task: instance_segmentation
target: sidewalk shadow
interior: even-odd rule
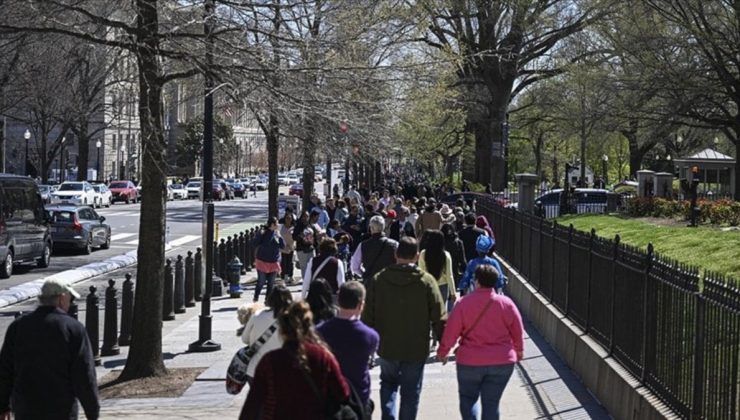
[[[125,366],[127,358],[117,358],[119,359],[107,360],[103,362],[103,367],[110,369],[116,369],[114,368]],[[175,358],[181,355],[187,354],[187,351],[177,353],[165,352],[162,353],[162,360],[170,360]]]
[[[611,419],[599,402],[591,395],[585,386],[575,374],[558,355],[552,347],[529,321],[524,319],[524,328],[532,344],[536,346],[541,355],[525,357],[523,361],[517,364],[516,368],[540,416],[538,419],[558,419],[564,416],[577,418],[581,417],[592,419]],[[557,377],[544,379],[538,382],[534,381],[530,372],[536,375],[538,362],[549,366],[555,373]],[[543,393],[543,387],[547,387],[547,391]],[[559,403],[568,407],[558,407]],[[567,400],[574,400],[575,405]],[[559,402],[557,396],[561,397]]]

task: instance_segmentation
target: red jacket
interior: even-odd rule
[[[267,420],[324,419],[324,408],[323,401],[318,401],[315,394],[301,370],[296,357],[286,350],[282,348],[266,354],[260,361],[240,416],[241,420],[254,419]],[[333,401],[342,402],[348,400],[350,392],[337,361],[329,351],[318,345],[310,343],[304,343],[311,377],[324,398],[329,398]]]

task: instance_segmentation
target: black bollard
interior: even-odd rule
[[[234,253],[234,242],[231,235],[227,237],[226,246],[226,260],[227,264],[233,259]]]
[[[188,251],[185,260],[185,307],[194,307],[195,303],[194,272],[194,266],[193,255],[192,251]]]
[[[238,250],[237,255],[240,260],[241,261],[245,261],[244,255],[245,253],[246,245],[246,241],[244,232],[240,232],[239,234],[238,241]],[[243,264],[241,270],[241,275],[245,275],[247,270],[246,269],[246,264]]]
[[[86,316],[85,323],[87,332],[92,348],[92,353],[95,361],[95,365],[99,366],[101,363],[99,352],[99,300],[96,294],[96,286],[89,286],[90,293],[86,299]]]
[[[254,260],[255,248],[253,245],[253,243],[255,235],[254,229],[250,229],[249,234],[249,238],[250,246],[249,251],[247,257],[246,263],[250,268],[254,267]]]
[[[219,275],[219,268],[218,264],[219,260],[218,243],[219,242],[215,241],[213,243],[213,254],[212,258],[213,264],[212,263],[213,269],[213,274],[217,276]]]
[[[122,289],[121,322],[120,333],[118,342],[119,346],[127,346],[130,344],[133,318],[134,294],[132,276],[130,273],[126,273]]]
[[[218,276],[225,279],[226,272],[225,274],[226,268],[226,242],[224,238],[221,238],[221,241],[218,247]]]
[[[195,300],[199,302],[203,299],[203,271],[202,251],[201,247],[197,247],[195,256],[194,261],[194,295]]]
[[[167,258],[164,273],[164,283],[163,306],[162,321],[175,320],[174,307],[174,280],[173,269],[171,259]]]
[[[249,257],[252,251],[252,238],[249,229],[246,229],[244,233],[245,235],[245,249],[242,261],[244,265],[246,271],[248,272],[252,271],[251,263]]]
[[[15,319],[17,319],[21,317],[21,315],[22,317],[24,313],[23,311],[19,311],[15,313],[14,318]]]
[[[216,275],[214,275],[212,281],[212,296],[214,297],[218,297],[223,296],[223,284],[224,280],[220,277]]]
[[[120,354],[117,337],[118,333],[118,306],[117,291],[115,288],[115,281],[111,278],[108,283],[109,285],[105,292],[104,325],[104,332],[103,345],[101,349],[101,356],[110,356]]]
[[[185,302],[185,291],[184,276],[185,274],[184,263],[182,255],[178,255],[175,265],[174,288],[174,312],[177,314],[186,313]]]
[[[75,319],[78,319],[78,311],[79,313],[78,305],[76,302],[76,300],[72,295],[69,308],[67,312],[68,314],[69,315]]]

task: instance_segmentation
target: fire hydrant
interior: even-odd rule
[[[239,298],[242,292],[240,286],[240,276],[242,264],[238,257],[234,256],[234,257],[227,265],[227,280],[229,284],[229,293],[231,298]]]

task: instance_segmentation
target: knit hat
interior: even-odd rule
[[[70,286],[67,283],[57,279],[50,279],[45,281],[43,285],[42,285],[40,297],[53,297],[58,296],[64,293],[68,293],[75,298],[80,298],[80,295]]]
[[[387,213],[386,217],[389,218],[394,219],[398,216],[397,215],[395,211],[395,210],[390,209],[392,210],[388,210]]]
[[[476,244],[476,251],[480,253],[488,253],[495,244],[494,240],[488,236],[483,234],[478,237]]]

